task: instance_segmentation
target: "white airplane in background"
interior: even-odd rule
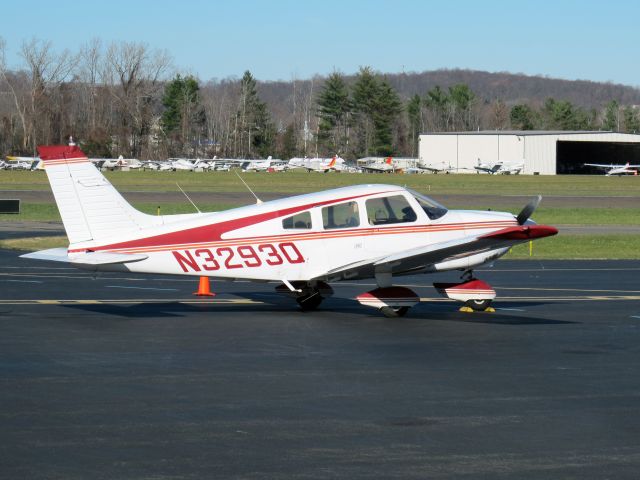
[[[131,169],[136,169],[141,167],[143,163],[136,159],[126,159],[121,155],[117,158],[94,158],[88,159],[92,162],[99,164],[101,168],[111,169],[115,169],[124,167],[128,167]]]
[[[593,164],[585,163],[584,166],[590,166],[605,169],[607,169],[605,176],[622,175],[638,175],[638,168],[640,168],[640,165],[631,165],[628,161],[625,165],[603,164]]]
[[[441,295],[467,303],[467,309],[485,310],[497,294],[489,285],[473,277],[473,269],[498,259],[513,245],[557,234],[555,227],[537,225],[529,219],[542,197],[537,197],[516,216],[507,212],[449,210],[426,196],[396,185],[357,185],[270,201],[219,212],[161,216],[148,215],[134,210],[76,145],[64,146],[40,146],[39,150],[70,243],[68,247],[22,255],[26,258],[63,261],[87,270],[202,276],[228,280],[237,279],[280,282],[276,290],[294,297],[303,310],[313,310],[333,291],[328,282],[373,278],[379,287],[356,297],[361,304],[378,308],[387,316],[401,316],[421,298],[407,287],[394,286],[394,276],[454,270],[464,271],[461,283],[434,283]]]
[[[241,162],[240,166],[243,172],[248,172],[252,171],[257,172],[262,171],[266,171],[275,165],[281,165],[285,163],[281,160],[273,159],[272,156],[268,156],[267,159],[253,160],[245,160]]]
[[[428,171],[432,173],[436,174],[444,172],[446,174],[450,174],[450,173],[458,170],[457,168],[446,165],[443,161],[438,166],[431,164],[427,164],[419,163],[418,168]]]
[[[370,164],[362,166],[362,169],[367,172],[382,173],[390,173],[395,171],[396,169],[394,165],[392,157],[388,157],[383,161]]]
[[[520,162],[505,162],[501,161],[493,163],[482,163],[478,158],[478,164],[474,168],[478,173],[499,174],[503,174],[507,175],[511,174],[516,175],[520,173],[524,168],[524,163]]]
[[[37,157],[7,156],[6,158],[9,162],[3,162],[5,165],[4,169],[11,170],[33,170],[38,169],[39,161],[41,160]]]
[[[288,165],[287,163],[288,168],[303,168],[310,172],[312,171],[317,172],[326,173],[332,171],[343,171],[345,160],[338,156],[333,156],[335,157],[327,158],[316,157],[310,158],[305,157],[303,158],[295,157],[289,160]]]

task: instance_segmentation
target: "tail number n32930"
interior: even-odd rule
[[[294,243],[288,242],[274,244],[270,243],[255,245],[226,246],[214,248],[204,248],[176,251],[171,252],[184,272],[194,271],[198,272],[202,271],[209,272],[224,269],[256,268],[264,265],[275,266],[286,264],[293,264],[304,263],[305,259]]]

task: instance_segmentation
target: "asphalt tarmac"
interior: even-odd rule
[[[437,298],[430,282],[457,280],[456,273],[402,278],[402,283],[416,290],[425,300],[403,319],[388,319],[351,299],[374,286],[369,282],[334,284],[336,295],[322,304],[318,311],[301,313],[290,299],[276,295],[271,284],[215,283],[213,298],[192,297],[197,282],[194,278],[108,274],[97,276],[59,264],[18,259],[16,252],[0,251],[0,479],[267,478],[459,478],[568,479],[637,478],[640,467],[640,261],[503,261],[476,274],[497,290],[496,313],[459,313],[457,303]]]

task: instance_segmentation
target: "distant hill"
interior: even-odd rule
[[[501,99],[508,105],[519,103],[542,104],[549,96],[559,100],[567,100],[580,107],[599,109],[612,100],[616,100],[620,105],[640,105],[640,89],[618,84],[580,80],[567,80],[502,72],[494,73],[483,71],[448,69],[416,73],[390,73],[382,74],[405,100],[416,94],[423,96],[436,85],[446,88],[453,85],[463,83],[468,85],[481,99],[490,102],[496,99]],[[282,119],[288,117],[293,112],[294,98],[293,82],[277,81],[275,82],[260,82],[258,87],[261,98],[268,103],[276,117]],[[312,82],[314,98],[322,87],[325,77],[317,76],[312,79],[296,81],[296,92],[310,92]],[[352,74],[345,77],[349,83],[355,78]]]

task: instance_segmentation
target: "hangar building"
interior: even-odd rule
[[[598,131],[474,131],[468,132],[429,133],[419,135],[419,165],[427,167],[449,168],[460,173],[475,172],[474,166],[483,163],[512,162],[525,164],[522,173],[547,175],[562,174],[602,174],[603,170],[584,166],[583,163],[624,164],[628,162],[635,164],[640,163],[640,135]]]

